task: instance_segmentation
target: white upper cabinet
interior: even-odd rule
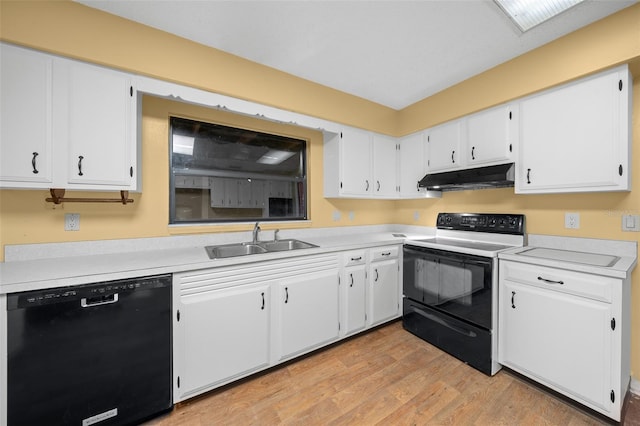
[[[462,141],[462,134],[463,120],[461,119],[440,125],[426,131],[427,143],[427,168],[430,173],[445,171],[459,168],[463,164],[464,156],[461,151]]]
[[[466,134],[466,164],[470,167],[514,161],[512,157],[518,132],[518,126],[517,115],[512,105],[502,105],[495,108],[485,110],[467,117],[465,126]]]
[[[329,198],[397,198],[396,169],[397,143],[396,139],[354,128],[344,127],[340,133],[330,138],[325,138],[324,151],[324,197]]]
[[[135,176],[137,171],[132,160],[136,158],[136,143],[132,128],[134,95],[130,77],[126,74],[95,66],[73,61],[58,59],[54,64],[54,90],[57,89],[54,103],[57,120],[54,121],[55,139],[67,141],[67,181],[69,189],[75,189],[76,185],[88,189],[100,189],[104,186],[114,189],[126,189],[135,188]]]
[[[427,140],[427,169],[429,173],[434,173],[512,162],[518,134],[518,124],[516,112],[512,104],[505,104],[470,115],[429,129],[425,132]]]
[[[0,187],[31,188],[49,187],[53,183],[52,130],[52,74],[53,60],[51,56],[33,54],[29,51],[0,43],[0,97],[1,101],[0,114]]]
[[[0,116],[2,130],[0,142],[1,173],[0,188],[59,188],[85,190],[136,190],[139,172],[137,168],[136,103],[137,97],[128,74],[1,43],[2,105]]]
[[[418,183],[426,173],[426,142],[424,136],[424,132],[420,132],[405,137],[400,140],[399,147],[400,145],[398,164],[398,181],[400,198],[424,198],[424,193],[419,190]]]
[[[398,145],[396,139],[382,135],[374,134],[372,142],[373,162],[373,186],[372,190],[375,198],[395,198],[397,194],[396,167],[396,161]]]
[[[631,77],[626,65],[524,99],[520,105],[520,146],[516,170],[516,193],[538,193],[630,190],[630,147]]]
[[[340,182],[340,193],[345,195],[364,196],[370,196],[372,193],[371,170],[371,140],[370,133],[362,130],[350,128],[344,128],[340,136],[339,148],[340,158],[340,166],[339,173],[341,177]]]

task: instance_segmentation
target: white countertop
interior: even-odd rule
[[[407,240],[428,238],[434,236],[435,228],[401,225],[377,225],[367,226],[281,231],[281,238],[296,238],[318,246],[314,248],[251,255],[211,260],[203,247],[210,245],[225,244],[250,240],[250,232],[124,240],[27,245],[9,247],[7,261],[0,263],[0,294],[98,282],[250,263],[290,257],[305,256],[340,251],[361,249],[390,244],[401,244]],[[498,258],[627,279],[637,262],[637,243],[616,241],[529,235],[529,246],[511,249],[500,253]],[[620,259],[612,266],[604,267],[522,255],[518,253],[533,247],[540,247],[616,256]],[[268,241],[269,231],[264,231],[263,239]]]
[[[318,246],[317,248],[302,249],[284,252],[275,252],[210,260],[204,248],[206,244],[173,248],[141,249],[136,245],[134,250],[126,251],[95,253],[84,255],[64,255],[66,249],[53,246],[49,250],[57,249],[62,256],[9,261],[0,264],[0,294],[66,286],[176,272],[265,261],[287,257],[302,256],[372,247],[389,244],[402,244],[405,236],[394,236],[394,232],[364,226],[361,232],[342,232],[337,228],[318,235],[300,233],[298,238],[293,230],[281,238],[297,238]],[[429,229],[418,234],[402,234],[407,237],[422,238],[429,235]],[[158,247],[153,238],[142,247]],[[218,241],[212,244],[222,244]]]
[[[637,243],[632,241],[619,241],[549,236],[530,236],[529,245],[504,251],[499,254],[499,259],[508,260],[537,265],[624,279],[628,279],[637,262]],[[602,266],[610,264],[606,260],[612,260],[611,266]]]

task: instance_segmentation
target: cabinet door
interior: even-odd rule
[[[466,153],[467,165],[476,165],[505,162],[511,159],[511,155],[513,151],[513,146],[517,132],[517,126],[516,117],[511,105],[503,105],[498,107],[477,113],[467,118],[466,125],[467,136]]]
[[[367,196],[373,193],[373,189],[371,167],[371,141],[369,132],[363,131],[358,129],[346,128],[342,130],[340,145],[341,193],[347,195]]]
[[[515,192],[566,192],[629,190],[629,113],[630,79],[626,71],[608,72],[567,86],[526,99],[521,102],[520,121],[520,149]]]
[[[254,208],[263,208],[265,201],[265,181],[253,179],[251,182],[251,206]]]
[[[399,274],[398,259],[391,259],[384,261],[372,262],[369,268],[369,300],[369,306],[370,312],[368,316],[371,325],[377,324],[398,316],[399,312]]]
[[[528,376],[535,378],[561,392],[566,393],[608,411],[612,407],[611,394],[613,388],[611,370],[613,337],[611,305],[585,298],[503,280],[500,287],[500,331],[499,336],[500,362]]]
[[[273,180],[269,182],[269,196],[272,198],[292,198],[292,194],[291,191],[292,185],[290,181]]]
[[[268,365],[270,336],[269,329],[269,285],[250,285],[210,291],[181,297],[180,319],[175,325],[180,329],[176,336],[182,336],[182,340],[178,339],[174,344],[175,358],[175,375],[180,378],[179,386],[175,389],[178,401],[202,390],[243,375]]]
[[[345,298],[344,302],[346,306],[345,330],[345,334],[349,334],[353,332],[361,330],[365,327],[366,317],[366,301],[365,297],[366,291],[366,265],[362,264],[345,268],[343,280],[345,290],[343,294]]]
[[[27,188],[49,188],[52,182],[52,171],[53,167],[52,148],[52,57],[5,44],[0,44],[0,103],[0,187]]]
[[[227,183],[228,179],[216,177],[212,177],[210,180],[210,193],[211,207],[228,207],[227,190]]]
[[[54,64],[54,74],[55,88],[59,90],[55,106],[68,113],[66,117],[62,117],[54,123],[56,139],[68,142],[68,182],[73,189],[89,188],[98,189],[135,189],[135,175],[136,141],[132,134],[132,111],[134,103],[133,87],[128,75],[99,67],[66,60],[57,60]]]
[[[403,138],[400,142],[398,174],[399,189],[401,198],[424,198],[424,194],[420,194],[418,183],[426,173],[426,155],[424,133],[420,132]]]
[[[247,179],[236,179],[237,186],[238,198],[238,207],[244,208],[248,208],[252,206],[252,182]]]
[[[457,120],[431,129],[427,131],[428,167],[429,172],[433,172],[444,171],[457,168],[462,165],[463,154],[460,152],[461,144],[461,120]]]
[[[280,318],[280,349],[279,354],[281,359],[290,357],[305,352],[337,338],[339,329],[338,294],[338,270],[329,270],[310,274],[305,274],[298,277],[284,280],[279,284]]]
[[[394,198],[397,194],[396,171],[397,144],[395,140],[391,138],[378,135],[374,135],[373,140],[373,169],[374,175],[372,193],[375,197],[390,198]]]

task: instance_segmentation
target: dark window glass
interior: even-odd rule
[[[279,220],[302,220],[307,218],[306,151],[306,141],[262,132],[179,118],[171,117],[170,142],[171,155],[170,204],[170,223],[192,223]]]

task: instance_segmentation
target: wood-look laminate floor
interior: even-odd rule
[[[148,422],[148,426],[199,425],[469,425],[598,425],[606,423],[503,370],[493,377],[488,377],[402,329],[401,323],[396,321],[387,325],[286,364],[180,404],[170,413]]]

